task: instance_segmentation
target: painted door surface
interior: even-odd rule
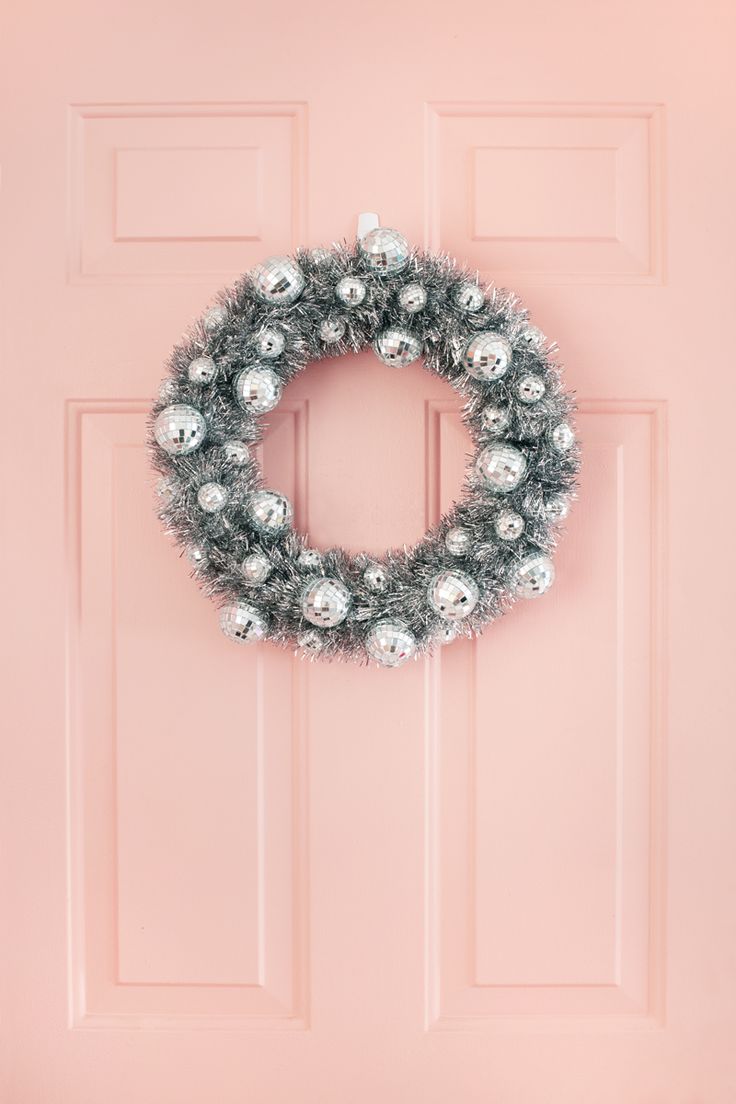
[[[2,1104],[448,1104],[731,1104],[736,1098],[733,619],[733,529],[722,510],[732,496],[734,266],[732,4],[618,3],[333,4],[70,0],[6,7],[2,48],[2,465],[3,881],[0,1022]],[[266,255],[353,236],[358,212],[372,209],[415,242],[452,253],[521,294],[542,329],[559,341],[570,384],[578,390],[584,458],[581,492],[558,557],[558,584],[544,601],[524,604],[481,638],[395,672],[303,663],[271,647],[234,648],[157,524],[144,441],[145,416],[169,349],[222,285]],[[416,366],[394,374],[368,353],[311,367],[285,394],[263,448],[269,482],[294,498],[298,523],[317,544],[376,550],[416,539],[458,492],[468,442],[453,391]]]

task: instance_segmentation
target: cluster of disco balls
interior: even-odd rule
[[[335,654],[335,633],[359,620],[364,655],[383,667],[397,667],[434,644],[447,644],[458,636],[481,602],[483,587],[473,575],[474,534],[462,525],[453,525],[438,539],[437,568],[423,587],[430,633],[412,631],[411,616],[397,617],[395,592],[390,608],[381,601],[392,584],[390,565],[373,561],[360,569],[360,590],[371,599],[369,618],[358,611],[362,603],[345,580],[327,572],[322,553],[305,547],[294,553],[296,568],[305,578],[298,595],[299,628],[294,641],[303,655]],[[528,520],[516,509],[502,503],[528,479],[530,460],[525,450],[503,438],[512,419],[508,403],[494,399],[494,385],[506,377],[514,361],[514,347],[508,335],[491,328],[469,327],[459,363],[468,380],[481,385],[484,401],[479,417],[485,440],[474,461],[478,483],[499,507],[492,514],[492,531],[499,548],[511,549],[524,536]],[[294,257],[274,257],[257,266],[251,275],[253,293],[266,310],[253,335],[257,359],[236,370],[221,368],[216,357],[200,348],[187,367],[185,376],[194,389],[215,388],[222,383],[238,409],[257,418],[276,408],[285,384],[278,366],[288,340],[278,325],[279,310],[297,302],[308,287],[309,276]],[[237,521],[251,534],[246,555],[237,566],[240,585],[220,610],[221,631],[233,641],[254,642],[279,635],[279,607],[271,601],[262,601],[277,576],[271,552],[278,545],[283,557],[286,537],[292,533],[293,509],[286,496],[255,483],[241,503]],[[179,484],[187,472],[177,462],[207,448],[232,468],[250,471],[251,449],[239,439],[208,441],[208,404],[176,401],[159,409],[153,425],[154,443],[171,465],[158,487],[164,510],[173,508]],[[341,342],[346,332],[345,313],[358,310],[370,299],[372,278],[382,281],[398,278],[409,266],[412,254],[405,238],[396,231],[378,227],[358,243],[355,271],[342,275],[333,286],[336,308],[318,323],[318,340],[326,347]],[[397,289],[398,313],[387,318],[371,339],[377,356],[386,365],[400,369],[416,361],[426,349],[411,320],[427,309],[430,290],[421,279],[413,278]],[[504,583],[511,596],[532,598],[545,593],[554,581],[554,566],[544,548],[527,544],[515,561],[513,576]],[[228,515],[231,487],[213,477],[199,484],[196,493],[196,509],[204,516]],[[513,380],[514,398],[525,409],[541,403],[548,388],[542,371],[529,370]],[[465,279],[453,286],[453,308],[466,316],[481,316],[487,297],[475,281]],[[548,427],[547,447],[560,457],[574,456],[575,435],[567,420],[561,419]],[[545,502],[546,520],[550,526],[566,516],[570,494],[558,493]],[[206,542],[188,545],[187,556],[198,571],[208,567]],[[229,319],[220,306],[205,316],[204,331],[214,332]],[[313,250],[312,261],[317,265],[330,259],[329,251]],[[528,328],[528,341],[538,332]],[[415,264],[412,277],[422,274]],[[278,309],[269,319],[269,306]]]

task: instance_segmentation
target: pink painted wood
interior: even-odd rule
[[[293,1104],[488,1104],[731,1104],[735,1097],[734,851],[731,530],[718,511],[732,495],[729,319],[736,286],[732,264],[734,162],[722,132],[735,104],[729,73],[735,11],[712,0],[697,9],[650,0],[594,8],[569,0],[430,11],[422,4],[250,6],[217,0],[203,9],[151,0],[114,7],[77,0],[15,9],[3,40],[2,190],[3,538],[2,949],[0,953],[0,1098],[4,1104]],[[214,614],[157,528],[143,440],[145,415],[167,351],[219,286],[268,253],[351,235],[364,208],[433,249],[446,249],[521,291],[541,326],[560,341],[570,381],[580,392],[585,464],[580,498],[558,559],[559,583],[548,599],[522,607],[480,639],[398,672],[304,665],[268,646],[245,653],[221,639]],[[314,367],[289,389],[263,449],[270,480],[295,498],[298,521],[316,541],[376,549],[416,538],[455,495],[468,445],[452,391],[416,368],[393,374],[368,353]]]

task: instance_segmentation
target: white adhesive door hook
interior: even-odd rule
[[[357,236],[358,240],[362,240],[369,232],[380,226],[380,219],[378,214],[370,212],[364,212],[358,215]]]

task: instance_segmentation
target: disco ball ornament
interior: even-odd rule
[[[162,506],[166,507],[171,504],[178,490],[178,485],[176,481],[169,477],[162,477],[158,482],[156,486],[156,493],[161,502]]]
[[[224,442],[222,447],[225,458],[228,462],[236,466],[243,466],[250,460],[250,451],[247,445],[242,441],[235,439]]]
[[[253,492],[249,497],[246,508],[246,515],[252,526],[266,536],[272,537],[280,535],[290,526],[293,515],[293,511],[290,501],[283,495],[275,491],[263,489]]]
[[[388,575],[384,566],[377,563],[372,563],[367,566],[363,573],[363,580],[367,588],[375,593],[381,593],[386,590],[388,583]]]
[[[228,497],[228,490],[223,485],[213,481],[203,484],[199,489],[197,497],[198,504],[203,511],[207,513],[216,513],[221,511],[227,503]]]
[[[305,287],[305,278],[300,266],[289,256],[278,256],[267,259],[253,269],[253,283],[256,294],[264,302],[276,305],[286,305],[294,303],[301,295]]]
[[[523,533],[525,526],[524,518],[516,512],[511,510],[505,510],[496,516],[494,523],[494,530],[499,539],[506,541],[514,541]]]
[[[432,640],[440,646],[444,646],[450,644],[459,636],[459,630],[457,625],[451,622],[445,622],[438,627],[432,634]]]
[[[211,332],[217,329],[228,320],[228,310],[222,305],[218,304],[207,310],[203,317],[203,324],[206,331]]]
[[[495,435],[502,433],[508,427],[510,420],[510,416],[509,412],[506,408],[488,404],[482,409],[481,416],[482,423],[485,430]]]
[[[469,553],[472,543],[472,537],[471,533],[468,529],[461,527],[453,527],[447,533],[445,537],[445,545],[449,553],[454,556],[459,557],[465,556]]]
[[[315,572],[322,570],[324,563],[321,553],[315,549],[306,548],[301,550],[297,557],[297,565],[302,570]]]
[[[322,341],[326,344],[333,344],[339,342],[345,333],[346,327],[345,323],[342,319],[336,318],[322,320],[319,326],[319,335]]]
[[[273,370],[264,366],[257,366],[252,368],[242,370],[235,378],[233,385],[233,389],[236,400],[242,408],[257,413],[265,413],[274,409],[280,400],[282,391],[282,382]]]
[[[196,544],[191,544],[186,547],[185,554],[190,564],[195,568],[199,568],[206,565],[208,561],[207,553],[203,546]]]
[[[265,328],[256,336],[255,345],[257,351],[260,356],[269,359],[276,358],[280,356],[285,347],[285,336],[281,331],[271,328]]]
[[[507,493],[514,490],[524,478],[527,468],[526,456],[513,446],[505,444],[497,444],[486,447],[480,454],[476,463],[476,470],[486,484],[491,490],[502,493]]]
[[[397,230],[381,227],[369,231],[359,243],[359,249],[369,268],[373,271],[382,275],[391,275],[399,272],[405,268],[409,260],[410,252],[408,242]]]
[[[265,553],[258,551],[254,551],[246,556],[241,565],[241,572],[247,585],[252,586],[259,586],[267,580],[272,571],[272,565],[270,560]]]
[[[302,654],[306,656],[314,656],[320,653],[324,646],[324,639],[317,630],[313,629],[299,634],[297,638],[297,645]]]
[[[522,561],[516,573],[514,586],[517,596],[525,598],[533,598],[543,595],[552,586],[555,576],[554,564],[549,557],[541,553],[533,553]]]
[[[478,312],[482,307],[485,299],[483,291],[477,284],[471,282],[467,282],[460,285],[456,292],[455,299],[458,306],[462,309],[470,313]]]
[[[541,377],[535,374],[529,374],[522,377],[518,382],[516,386],[517,395],[522,403],[529,404],[533,404],[539,401],[543,396],[546,390],[544,382]]]
[[[427,293],[424,287],[418,283],[412,283],[402,288],[398,295],[400,307],[409,314],[413,314],[423,310],[427,302]]]
[[[254,643],[262,640],[267,636],[268,625],[266,617],[258,608],[245,601],[236,601],[223,606],[220,612],[220,627],[226,637],[239,643]]]
[[[569,451],[575,443],[575,436],[573,431],[568,423],[564,422],[555,426],[551,436],[553,445],[556,450],[561,453]]]
[[[345,276],[339,280],[336,286],[336,296],[346,307],[356,307],[363,303],[366,297],[367,291],[366,284],[359,278],[352,276]]]
[[[200,411],[190,405],[176,404],[165,408],[159,413],[154,424],[154,436],[157,444],[168,454],[174,456],[184,456],[197,450],[202,444],[206,435],[206,422]]]
[[[403,622],[389,619],[379,622],[370,629],[366,638],[366,650],[369,657],[381,666],[392,668],[400,666],[414,656],[416,652],[416,637]]]
[[[158,397],[160,402],[169,403],[175,399],[178,393],[178,386],[174,379],[168,378],[163,380],[158,389]]]
[[[390,328],[382,332],[376,340],[374,348],[377,356],[385,364],[390,367],[400,368],[408,366],[422,354],[422,346],[420,342],[411,332],[398,328]]]
[[[547,519],[553,523],[557,523],[567,518],[570,508],[570,503],[568,499],[561,495],[554,497],[546,503],[544,508]]]
[[[479,598],[479,588],[474,579],[465,573],[454,569],[441,571],[433,578],[428,589],[428,601],[433,610],[447,621],[456,621],[464,619],[474,610]]]
[[[329,628],[337,626],[346,619],[351,603],[351,595],[349,590],[340,580],[333,578],[319,578],[309,583],[304,592],[302,599],[302,612],[305,619],[319,628]]]
[[[546,338],[543,332],[537,327],[533,326],[529,326],[521,333],[521,339],[528,347],[535,348],[541,348],[546,342]]]
[[[466,347],[463,359],[463,364],[468,374],[479,381],[495,381],[505,375],[512,361],[512,349],[508,340],[499,334],[491,332],[482,332],[473,337]]]
[[[197,384],[206,384],[211,382],[215,377],[217,370],[215,362],[211,356],[201,356],[191,361],[187,370],[187,374],[190,382]]]
[[[316,264],[322,264],[331,259],[333,254],[329,249],[322,247],[315,247],[309,250],[310,259]]]

